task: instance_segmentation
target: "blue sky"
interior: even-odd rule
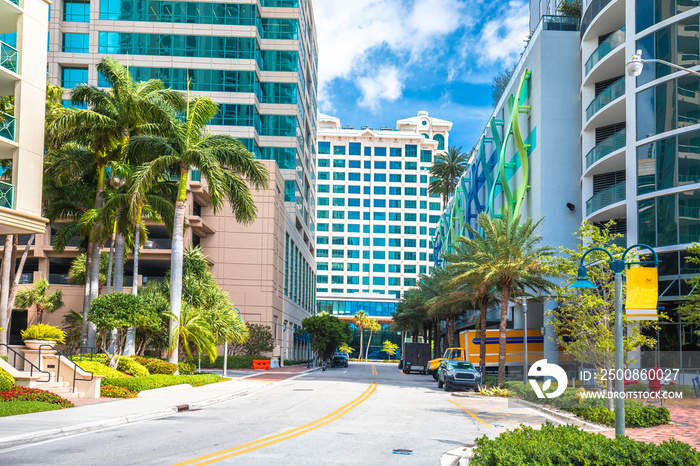
[[[315,15],[319,47],[319,112],[340,118],[341,124],[359,127],[363,125],[395,127],[396,120],[413,116],[420,110],[428,110],[431,116],[454,122],[449,145],[463,147],[464,152],[471,149],[481,133],[491,112],[490,84],[494,75],[517,61],[525,45],[524,40],[528,33],[528,2],[524,0],[501,1],[479,0],[312,0]]]

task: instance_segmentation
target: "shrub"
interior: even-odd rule
[[[87,371],[91,372],[96,375],[102,375],[106,377],[113,378],[123,378],[128,377],[127,375],[106,365],[96,361],[83,360],[85,361],[74,361],[78,366]]]
[[[484,376],[482,379],[482,384],[486,386],[494,387],[498,386],[498,378],[493,376]]]
[[[220,376],[213,374],[180,375],[176,376],[159,374],[146,377],[128,378],[107,378],[102,381],[106,385],[112,385],[126,388],[133,391],[140,391],[153,389],[180,384],[189,384],[193,386],[200,386],[218,382],[224,380]]]
[[[150,359],[145,366],[148,371],[151,375],[158,374],[170,375],[174,374],[178,367],[177,365],[169,362],[158,359]]]
[[[26,387],[15,386],[11,390],[0,392],[0,400],[5,401],[13,401],[17,400],[22,401],[38,401],[56,404],[66,408],[74,406],[73,403],[53,393],[38,389],[24,388]]]
[[[227,369],[251,369],[253,360],[269,360],[272,358],[256,355],[257,356],[241,355],[236,356],[228,356],[227,361]],[[214,368],[223,369],[223,356],[218,356],[214,362],[211,362],[209,358],[203,358],[201,362],[201,368]]]
[[[107,355],[103,353],[95,353],[97,354],[89,353],[84,354],[78,354],[71,357],[74,362],[81,361],[94,361],[99,362],[103,364],[108,364],[109,359]]]
[[[641,382],[635,382],[625,385],[625,391],[628,392],[646,392],[647,388],[645,384]]]
[[[189,375],[194,374],[197,368],[193,363],[183,362],[179,362],[178,364],[178,368],[179,374],[184,375]]]
[[[123,387],[111,385],[101,385],[101,397],[110,398],[132,398],[137,397],[138,393]]]
[[[9,402],[4,402],[0,403],[0,417],[23,414],[46,411],[62,409],[62,406],[53,403],[34,401],[13,401]]]
[[[13,384],[7,379],[3,377],[0,377],[0,391],[4,391],[11,390],[13,386]]]
[[[616,439],[609,439],[599,434],[588,433],[573,425],[565,425],[555,426],[547,422],[538,430],[528,427],[522,426],[514,430],[505,432],[492,440],[485,436],[475,439],[476,447],[469,463],[477,466],[510,464],[525,465],[552,465],[575,464],[597,465],[628,464],[681,465],[700,464],[700,453],[687,444],[673,440],[659,444],[639,442],[626,437],[620,437]]]
[[[56,327],[50,325],[39,323],[28,327],[27,329],[21,331],[21,336],[23,340],[39,340],[56,341],[59,343],[65,343],[66,332]]]
[[[148,376],[150,374],[146,367],[145,367],[130,357],[121,356],[119,360],[117,368],[120,371],[135,377]]]
[[[8,372],[1,368],[0,369],[0,378],[3,378],[10,382],[11,386],[15,384],[15,380],[13,376]]]

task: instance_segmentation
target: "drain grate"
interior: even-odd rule
[[[414,450],[402,449],[395,449],[391,452],[394,454],[401,455],[411,455],[413,451]]]

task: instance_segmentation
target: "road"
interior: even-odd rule
[[[273,383],[269,389],[195,411],[184,412],[167,418],[143,422],[0,451],[0,465],[200,465],[217,463],[224,465],[282,464],[286,465],[373,464],[438,464],[440,456],[446,451],[468,444],[484,434],[494,437],[508,428],[520,424],[539,425],[546,420],[537,411],[509,406],[504,399],[478,400],[439,390],[431,377],[416,374],[406,375],[397,370],[396,364],[351,363],[348,368],[329,368],[326,372],[316,371],[299,378]]]

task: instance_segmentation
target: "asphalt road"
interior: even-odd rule
[[[475,438],[486,434],[492,437],[520,423],[538,425],[546,420],[538,412],[524,408],[515,408],[500,399],[477,400],[438,390],[432,377],[414,374],[406,375],[398,371],[396,365],[363,363],[351,363],[349,368],[329,368],[325,372],[317,371],[296,379],[274,383],[269,389],[196,411],[184,412],[164,419],[148,421],[0,451],[0,465],[165,465],[242,464],[324,465],[437,464],[443,452],[474,442]]]

